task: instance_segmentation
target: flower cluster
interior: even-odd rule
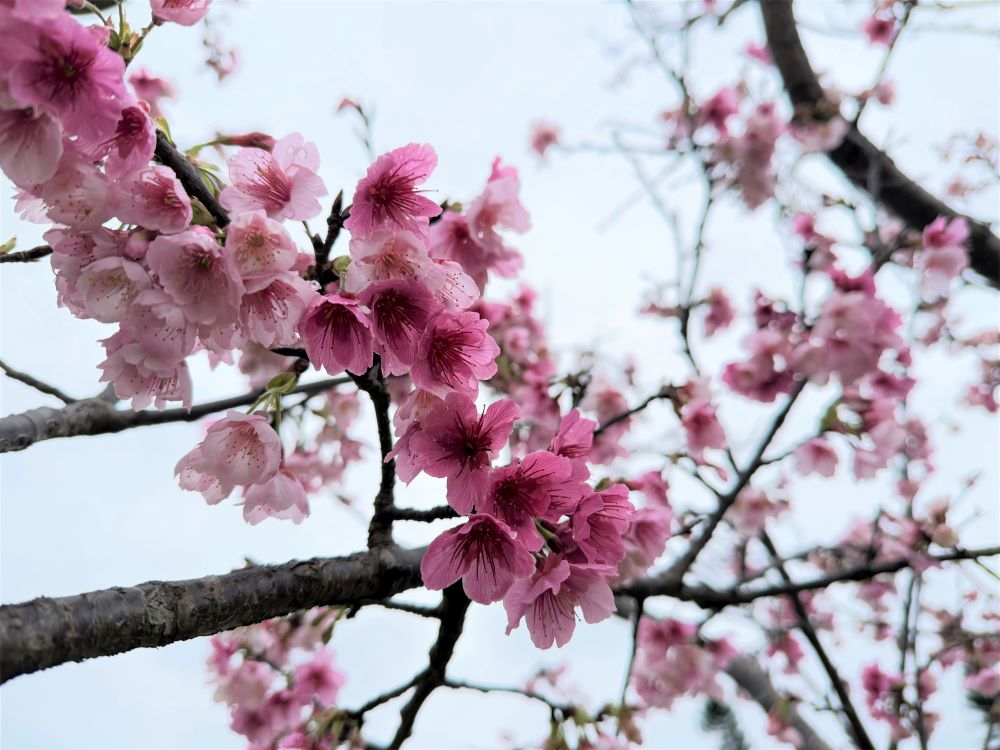
[[[215,699],[226,704],[231,711],[231,730],[247,738],[249,750],[267,750],[283,748],[290,750],[329,750],[336,745],[331,728],[342,716],[335,706],[345,678],[335,664],[332,653],[324,644],[329,640],[338,610],[316,609],[301,613],[294,619],[277,619],[214,636],[208,666],[216,686]]]

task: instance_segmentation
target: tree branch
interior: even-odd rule
[[[726,673],[756,702],[767,712],[785,700],[774,687],[767,673],[749,657],[740,656],[733,659],[725,669]],[[800,714],[794,706],[788,705],[786,716],[787,723],[796,729],[802,738],[801,750],[833,750]]]
[[[46,257],[52,254],[53,250],[50,246],[44,245],[27,250],[11,252],[0,255],[0,263],[32,262]]]
[[[389,413],[391,399],[385,381],[380,372],[380,362],[376,361],[372,367],[362,376],[351,376],[358,387],[370,396],[375,411],[382,462],[379,488],[375,498],[373,515],[369,525],[368,544],[369,548],[393,544],[392,529],[395,507],[394,503],[395,463],[389,456],[393,448],[392,428]]]
[[[150,582],[128,588],[119,587],[73,596],[52,599],[44,597],[26,603],[0,606],[0,682],[67,662],[120,653],[142,647],[154,647],[251,624],[299,610],[315,607],[349,603],[363,599],[382,599],[420,585],[419,560],[424,551],[387,547],[343,557],[288,562],[282,565],[249,567],[223,575],[176,582]]]
[[[254,403],[265,389],[257,389],[243,395],[197,405],[190,409],[178,408],[163,410],[116,410],[113,403],[99,397],[78,400],[61,408],[42,407],[0,418],[0,453],[23,450],[38,442],[55,438],[115,433],[135,427],[176,422],[191,422],[213,413]],[[351,381],[348,377],[341,377],[300,385],[289,394],[317,394]]]
[[[971,267],[995,287],[1000,286],[1000,238],[992,233],[988,225],[956,211],[925,190],[903,173],[889,156],[865,137],[852,123],[842,143],[826,154],[853,184],[870,194],[873,200],[882,204],[915,230],[920,231],[937,217],[964,218],[970,229],[969,259]],[[759,4],[770,50],[792,104],[809,119],[824,121],[836,115],[836,106],[827,99],[802,45],[792,8],[792,0],[760,0]]]
[[[66,404],[74,403],[76,400],[69,396],[59,389],[35,378],[29,374],[16,370],[0,360],[0,368],[7,376],[24,384],[42,393],[53,396]]]
[[[434,690],[446,683],[446,668],[453,654],[455,645],[462,632],[466,613],[470,603],[463,590],[461,584],[455,584],[445,590],[440,610],[441,624],[437,640],[430,649],[428,666],[413,683],[415,688],[413,695],[400,712],[400,724],[394,737],[388,746],[389,750],[398,750],[411,734],[418,713],[423,704]]]
[[[162,164],[174,171],[189,196],[197,199],[213,217],[220,228],[224,228],[230,221],[229,215],[206,186],[199,172],[185,156],[175,148],[168,137],[161,131],[157,129],[156,138],[155,154]]]
[[[841,705],[841,709],[846,719],[848,732],[857,746],[865,750],[874,750],[874,745],[852,702],[848,688],[825,650],[811,621],[807,610],[797,592],[791,592],[787,595],[795,611],[799,624],[799,628],[809,642],[828,677]],[[780,574],[787,584],[791,584],[792,580],[769,536],[764,530],[760,537],[765,547],[772,558]]]

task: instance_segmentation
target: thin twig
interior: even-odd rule
[[[10,378],[18,381],[44,394],[53,396],[66,404],[75,403],[77,399],[72,398],[56,387],[48,384],[26,373],[19,371],[0,361],[0,369]]]
[[[11,252],[0,255],[0,263],[16,263],[33,262],[51,255],[53,251],[52,247],[46,245],[33,248],[28,250]]]

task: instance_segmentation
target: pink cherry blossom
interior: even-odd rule
[[[352,239],[350,245],[351,261],[344,284],[344,290],[357,294],[376,281],[395,280],[419,281],[424,284],[445,308],[451,311],[465,309],[479,298],[479,290],[475,283],[456,262],[431,258],[422,239],[410,232],[391,233],[383,230],[379,230],[363,238]]]
[[[685,405],[681,412],[681,421],[685,431],[689,452],[698,459],[705,449],[720,449],[725,448],[727,444],[725,432],[716,415],[718,408],[704,400],[697,400]]]
[[[175,234],[187,228],[192,218],[192,207],[190,199],[174,172],[166,166],[151,165],[125,178],[115,189],[116,213],[121,220],[127,223],[135,224],[167,234]]]
[[[830,443],[822,438],[817,437],[809,440],[794,451],[793,458],[796,470],[804,475],[815,473],[828,478],[834,475],[838,461],[837,455]]]
[[[490,487],[490,465],[512,432],[514,421],[518,418],[519,410],[515,403],[506,399],[494,402],[480,415],[471,399],[453,392],[420,421],[420,429],[411,440],[410,449],[414,455],[414,463],[430,476],[447,478],[447,501],[457,512],[467,515],[476,507],[481,506]]]
[[[180,477],[182,489],[192,489],[191,484],[203,485],[210,488],[206,499],[210,502],[221,493],[220,499],[231,492],[235,486],[246,486],[268,482],[278,472],[281,459],[281,441],[264,414],[245,414],[230,409],[226,416],[211,426],[202,442],[179,460],[174,473]],[[258,496],[259,501],[251,506],[261,504],[275,497],[279,503],[292,497],[287,487],[278,485]]]
[[[719,331],[728,328],[734,319],[735,313],[729,298],[725,291],[718,287],[713,287],[704,301],[709,309],[705,319],[705,336],[710,337]]]
[[[345,677],[337,669],[333,661],[333,656],[329,650],[321,648],[316,650],[311,660],[300,665],[295,669],[293,677],[293,689],[298,695],[301,702],[307,704],[315,699],[322,705],[326,707],[335,705],[341,689],[345,682]]]
[[[697,112],[699,124],[713,127],[721,138],[728,138],[728,131],[727,122],[731,117],[739,112],[739,96],[734,89],[726,87],[721,89],[702,103]]]
[[[10,94],[26,105],[31,105],[58,118],[67,133],[78,136],[85,145],[96,145],[111,136],[115,131],[126,95],[124,83],[124,61],[119,55],[107,48],[100,34],[82,26],[67,13],[46,19],[44,23],[26,25],[16,34],[10,52],[13,64],[8,72]]]
[[[877,45],[890,46],[894,40],[897,32],[895,19],[884,15],[876,14],[865,19],[861,26],[862,30],[866,35],[871,45]]]
[[[49,113],[30,107],[19,107],[15,101],[4,101],[4,97],[0,95],[0,167],[11,181],[19,185],[26,185],[46,182],[56,173],[63,150],[62,129],[58,121]]]
[[[130,364],[154,371],[168,371],[180,364],[194,350],[196,335],[196,326],[187,319],[182,309],[161,289],[151,288],[140,292],[132,299],[126,319],[131,341],[122,348],[122,355]]]
[[[213,0],[150,0],[153,16],[157,22],[171,22],[186,26],[192,26],[202,19],[207,13]]]
[[[572,468],[569,460],[545,451],[536,451],[520,459],[514,459],[509,465],[491,470],[489,477],[489,486],[478,509],[499,519],[516,533],[518,538],[528,549],[535,551],[542,547],[543,539],[535,525],[535,519],[551,512],[555,518],[575,508],[580,496],[578,485],[570,483]]]
[[[294,242],[285,227],[279,222],[269,218],[263,210],[258,209],[233,216],[231,222],[227,227],[225,245],[232,255],[241,276],[245,279],[256,276],[264,276],[292,269],[296,263],[298,252]]]
[[[281,468],[268,479],[253,483],[244,494],[243,510],[244,520],[254,526],[268,517],[291,520],[297,525],[309,514],[308,501],[305,489],[295,474],[286,468]]]
[[[258,148],[243,148],[230,158],[228,164],[231,184],[222,190],[218,198],[223,206],[233,212],[245,212],[262,209],[273,219],[307,220],[317,215],[322,210],[317,198],[327,195],[326,187],[316,172],[319,167],[319,156],[315,144],[304,141],[303,136],[296,132],[278,140],[271,152]]]
[[[556,555],[548,555],[541,568],[532,578],[523,578],[515,582],[504,598],[504,606],[508,616],[507,634],[511,633],[525,618],[533,644],[540,649],[550,648],[555,643],[559,648],[569,642],[575,628],[576,618],[575,609],[579,606],[587,623],[601,622],[615,611],[613,594],[606,577],[612,569],[602,566],[571,564]]]
[[[179,234],[157,237],[150,245],[146,256],[150,268],[156,274],[161,285],[174,302],[182,308],[186,316],[191,322],[219,327],[236,321],[244,288],[231,254],[217,243],[209,232],[198,229],[191,229]]]
[[[128,79],[132,86],[136,96],[148,104],[150,108],[150,115],[154,117],[163,115],[159,105],[160,98],[172,98],[175,94],[173,86],[165,79],[154,76],[141,67],[129,74]]]
[[[296,329],[314,293],[311,287],[296,274],[286,272],[267,276],[248,279],[245,283],[245,292],[242,298],[239,313],[240,330],[247,339],[267,347],[292,346],[295,342]]]
[[[107,177],[93,164],[82,160],[68,152],[64,151],[56,172],[51,179],[39,185],[32,186],[30,193],[42,201],[45,208],[44,215],[49,221],[79,230],[95,230],[111,217],[110,187]]]
[[[478,392],[478,381],[490,379],[497,371],[496,359],[501,351],[493,339],[487,332],[488,323],[473,312],[462,312],[457,314],[441,313],[430,321],[418,341],[415,359],[411,375],[414,385],[443,398],[452,390],[472,397]]]
[[[374,359],[374,341],[371,334],[368,316],[360,307],[358,300],[333,293],[315,296],[300,321],[298,329],[311,362],[316,368],[323,367],[331,376],[346,371],[359,375],[363,374],[372,366]]]
[[[597,422],[582,417],[578,409],[573,409],[561,419],[559,426],[549,445],[549,451],[557,455],[569,458],[572,463],[572,479],[583,480],[588,478],[590,473],[587,467],[587,461],[592,449],[594,438],[594,432],[597,426]]]
[[[534,569],[534,561],[529,551],[516,539],[513,531],[502,522],[488,515],[471,515],[465,523],[443,533],[431,542],[421,562],[421,572],[424,584],[430,590],[441,590],[461,579],[465,592],[473,602],[488,604],[502,599],[516,580],[531,575]]]
[[[551,123],[543,122],[537,122],[532,129],[530,139],[530,144],[531,148],[539,157],[544,158],[548,150],[553,146],[559,143],[560,135],[560,131],[559,127]]]
[[[149,109],[145,102],[139,102],[123,109],[114,134],[99,150],[107,149],[107,158],[105,164],[105,172],[114,179],[120,179],[136,172],[148,164],[154,153],[156,141],[155,127],[148,114]],[[179,194],[184,194],[182,189]]]
[[[382,373],[388,375],[402,375],[408,372],[413,364],[418,339],[430,320],[441,311],[442,306],[432,295],[425,285],[416,281],[396,280],[374,282],[361,293],[360,300],[370,311],[369,317],[371,330],[381,362]]]
[[[169,401],[180,401],[185,407],[190,407],[192,400],[192,384],[186,362],[179,362],[168,368],[156,369],[130,361],[131,357],[126,356],[135,340],[135,336],[126,326],[117,333],[101,342],[105,349],[107,357],[99,366],[102,371],[100,381],[113,383],[116,396],[124,400],[130,400],[133,409],[143,409],[151,404],[162,410]]]
[[[92,317],[104,323],[118,322],[124,319],[128,311],[129,305],[134,297],[152,285],[149,275],[139,264],[122,257],[107,257],[95,261],[83,270],[76,284],[82,308]]]
[[[474,241],[492,254],[499,255],[504,254],[506,250],[503,239],[497,232],[497,228],[504,228],[521,233],[531,228],[530,219],[519,198],[520,184],[515,169],[508,167],[501,167],[499,158],[493,163],[493,173],[484,190],[471,204],[467,213],[469,231]]]
[[[616,484],[600,492],[593,492],[583,499],[571,516],[572,536],[589,562],[616,566],[624,558],[626,551],[623,536],[629,528],[634,508],[628,499],[628,490],[625,485]]]
[[[671,534],[671,524],[672,514],[669,507],[651,506],[634,511],[631,515],[629,526],[623,537],[626,555],[619,566],[620,575],[625,579],[632,579],[644,575],[652,564],[663,554],[667,540]]]
[[[357,185],[350,214],[345,226],[355,238],[367,237],[377,230],[408,231],[424,237],[427,233],[428,219],[441,213],[441,207],[421,194],[417,187],[427,179],[436,166],[438,156],[430,145],[409,144],[379,156]]]

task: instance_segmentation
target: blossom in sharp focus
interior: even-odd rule
[[[441,311],[441,306],[424,284],[416,281],[398,280],[374,282],[361,293],[360,300],[370,311],[369,316],[371,332],[375,339],[377,352],[380,356],[382,372],[386,375],[403,375],[408,373],[413,364],[418,339],[430,320]]]
[[[441,313],[429,322],[418,342],[416,355],[411,375],[414,385],[442,397],[453,391],[474,397],[478,390],[478,382],[492,377],[497,371],[496,359],[500,353],[499,346],[487,332],[488,322],[473,312],[463,312],[456,314]]]
[[[478,514],[470,517],[464,524],[444,532],[431,542],[421,562],[421,572],[424,585],[430,590],[441,590],[461,579],[465,592],[472,601],[487,605],[503,598],[516,579],[530,576],[534,569],[534,560],[530,552],[516,539],[513,531],[502,522],[488,515]]]
[[[347,371],[357,375],[363,374],[372,366],[374,359],[374,342],[369,328],[370,324],[366,313],[360,308],[358,300],[336,294],[316,295],[300,320],[298,330],[303,340],[310,362],[316,367],[325,369],[329,374],[334,375]]]
[[[394,231],[409,231],[424,237],[427,233],[428,219],[441,213],[441,207],[421,194],[417,187],[427,179],[436,166],[438,156],[430,145],[410,144],[379,156],[357,185],[350,215],[344,225],[355,238],[366,237],[379,229]]]
[[[269,217],[278,220],[307,220],[316,216],[322,210],[318,198],[328,194],[325,185],[316,172],[319,167],[319,155],[314,143],[305,142],[301,133],[293,133],[276,142],[271,152],[258,148],[242,148],[228,160],[230,184],[221,191],[219,199],[224,207],[233,212],[244,212],[262,208]]]
[[[189,320],[196,323],[218,327],[236,322],[244,286],[230,252],[217,244],[210,232],[192,229],[175,235],[161,235],[151,242],[146,257],[151,270],[156,274],[162,287],[175,303],[180,306]]]
[[[509,437],[519,413],[517,405],[508,399],[493,402],[480,415],[472,399],[453,393],[435,407],[420,423],[420,430],[413,436],[410,447],[416,465],[430,476],[447,478],[447,501],[456,511],[464,515],[471,513],[474,507],[481,506],[490,485],[490,466]]]
[[[177,234],[189,226],[193,214],[191,200],[171,168],[160,165],[150,165],[131,175],[115,186],[113,193],[117,216],[124,222],[134,224],[166,234]]]
[[[286,468],[281,468],[267,480],[250,485],[244,494],[243,509],[244,519],[253,526],[270,517],[290,520],[297,525],[309,514],[308,501],[305,489],[298,478]]]

